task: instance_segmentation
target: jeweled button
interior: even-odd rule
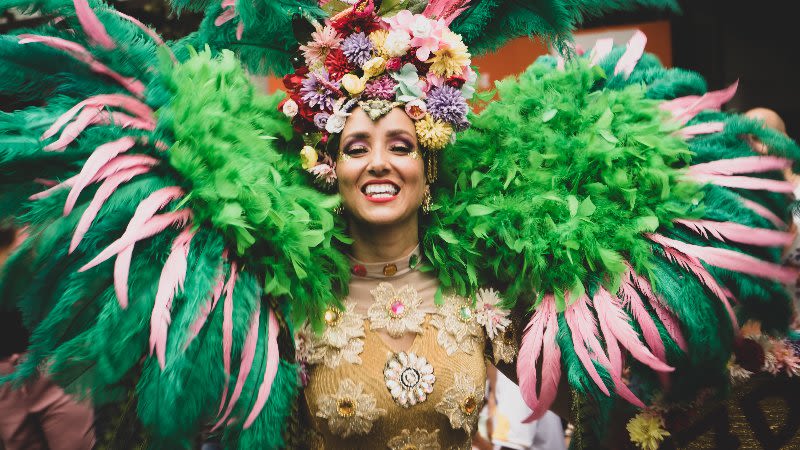
[[[360,264],[357,264],[352,267],[352,273],[357,276],[363,277],[367,275],[367,271],[365,266]]]
[[[393,264],[388,264],[384,266],[383,270],[383,274],[388,277],[395,275],[397,272],[397,267],[396,265],[392,263]]]
[[[406,307],[403,302],[399,300],[395,300],[390,304],[389,313],[391,317],[395,318],[399,318],[404,315],[406,311]]]

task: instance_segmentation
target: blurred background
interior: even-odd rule
[[[615,15],[586,21],[577,34],[577,43],[589,51],[597,38],[613,37],[616,43],[624,44],[637,28],[648,35],[647,51],[656,54],[666,66],[677,66],[697,71],[707,78],[709,89],[720,89],[740,80],[738,95],[726,107],[742,112],[755,107],[766,107],[774,110],[784,119],[789,135],[796,140],[800,139],[800,83],[795,81],[800,73],[800,53],[797,48],[798,18],[790,12],[791,1],[784,0],[761,0],[757,2],[741,0],[679,0],[683,12],[679,14],[649,11]],[[538,56],[548,52],[540,43],[523,38],[513,41],[495,53],[474,59],[482,74],[481,86],[488,89],[495,80],[521,72]],[[164,0],[109,0],[119,9],[153,26],[167,38],[178,38],[196,29],[200,19],[198,15],[184,13],[179,16],[167,8]],[[14,14],[8,14],[0,18],[0,31],[36,23],[40,18]],[[263,81],[266,90],[273,91],[282,87],[279,80],[266,77]]]

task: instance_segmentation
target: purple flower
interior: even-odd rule
[[[449,123],[459,129],[465,128],[468,124],[466,117],[468,110],[466,101],[459,90],[449,85],[441,85],[443,86],[433,88],[428,94],[426,101],[429,114],[434,118]]]
[[[332,110],[335,98],[342,94],[333,89],[338,89],[339,83],[330,81],[328,73],[325,71],[310,73],[306,79],[302,81],[302,85],[300,90],[301,98],[308,103],[308,107],[314,107],[318,105],[321,109]]]
[[[341,43],[341,49],[349,61],[350,62],[360,68],[371,58],[373,47],[372,43],[365,33],[361,32],[350,35]]]
[[[314,117],[314,122],[315,126],[321,130],[324,130],[328,119],[331,115],[325,112],[320,112],[322,113],[317,113]]]
[[[388,75],[383,75],[368,82],[362,95],[369,99],[395,100],[395,90],[398,84]]]

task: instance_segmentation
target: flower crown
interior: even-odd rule
[[[404,9],[388,19],[377,15],[373,0],[359,0],[350,7],[326,20],[324,24],[315,23],[310,42],[300,47],[305,64],[283,79],[289,95],[278,107],[291,118],[295,130],[303,134],[305,145],[300,153],[303,168],[315,175],[318,181],[325,185],[331,185],[336,181],[334,155],[325,149],[331,135],[341,132],[352,109],[359,106],[375,121],[396,107],[402,106],[414,123],[419,144],[426,152],[429,182],[436,179],[436,152],[441,150],[454,139],[454,132],[464,130],[469,126],[467,101],[473,96],[477,76],[470,66],[470,54],[461,37],[447,27],[459,11],[442,12],[425,10],[420,15]]]

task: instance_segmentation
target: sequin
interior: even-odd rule
[[[407,284],[397,291],[390,283],[382,282],[374,289],[370,291],[375,300],[368,310],[371,329],[386,329],[389,335],[396,338],[407,332],[422,333],[421,325],[424,321],[425,313],[419,309],[422,301],[417,291]]]

